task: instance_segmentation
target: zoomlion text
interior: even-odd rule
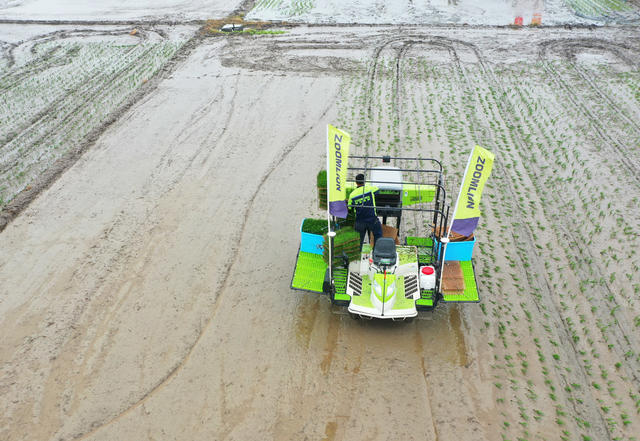
[[[475,192],[477,191],[480,180],[482,177],[482,172],[484,169],[485,159],[479,156],[476,163],[475,168],[469,187],[467,191],[467,196],[468,200],[466,208],[471,209],[475,209],[475,202],[474,198],[475,196]]]
[[[341,146],[342,136],[336,134],[334,138],[335,159],[336,173],[336,190],[341,192],[341,186],[340,175],[342,163],[342,159]]]

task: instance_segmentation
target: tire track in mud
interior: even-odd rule
[[[257,0],[243,0],[241,4],[228,16],[229,18],[240,15],[244,16],[251,11],[254,7]]]
[[[241,248],[239,247],[245,234],[246,226],[254,204],[264,185],[274,171],[276,171],[288,156],[311,131],[317,124],[321,122],[334,104],[336,96],[334,96],[318,118],[316,122],[312,124],[298,137],[281,151],[277,158],[271,163],[257,185],[256,189],[247,203],[244,213],[240,216],[241,224],[238,232],[230,242],[237,244],[232,250],[231,258],[221,271],[222,277],[217,290],[219,294],[215,299],[210,316],[200,328],[196,338],[190,347],[186,350],[185,354],[175,365],[135,402],[114,416],[106,418],[102,421],[90,423],[90,430],[73,436],[72,440],[77,441],[83,440],[110,425],[116,422],[141,406],[148,400],[170,383],[189,361],[196,348],[197,349],[202,338],[213,323],[221,303],[228,289],[229,280],[234,268],[237,264]]]
[[[231,120],[235,111],[235,102],[238,92],[238,86],[240,79],[239,72],[236,76],[236,81],[233,88],[234,91],[229,104],[226,118],[222,129],[218,135],[214,136],[217,127],[212,127],[204,138],[204,140],[200,145],[186,161],[186,165],[181,172],[173,179],[171,184],[168,188],[167,192],[173,190],[173,185],[182,179],[198,157],[206,150],[210,140],[213,139],[221,140],[226,134]],[[192,134],[186,133],[202,120],[219,100],[219,95],[205,104],[201,109],[198,109],[199,115],[190,122],[190,126],[181,131],[175,138],[179,140],[183,135],[186,140]],[[160,161],[162,163],[170,163],[173,149],[169,148],[163,154]],[[209,149],[209,153],[201,161],[203,164],[209,157],[215,153],[216,149]],[[254,103],[258,101],[260,97],[255,97]],[[176,145],[181,145],[178,140]],[[250,103],[249,108],[254,107]]]
[[[374,94],[376,83],[376,78],[379,73],[379,64],[382,51],[386,49],[389,45],[402,40],[401,38],[393,38],[385,41],[381,44],[375,47],[373,57],[373,64],[369,74],[367,90],[365,92],[367,96],[366,109],[367,107],[367,130],[364,132],[365,136],[369,134],[372,139],[374,136],[373,131],[371,131],[371,126],[377,126],[374,123],[374,117],[373,106],[375,97]],[[370,147],[372,146],[367,142],[366,145],[365,155],[371,155]],[[368,161],[365,161],[364,167],[369,167]],[[362,129],[358,131],[362,133]]]
[[[424,41],[417,39],[413,39],[399,38],[404,43],[397,52],[395,67],[395,75],[394,94],[395,98],[393,103],[396,120],[394,123],[395,136],[402,144],[405,137],[403,122],[402,105],[403,101],[402,97],[404,92],[403,83],[402,69],[401,65],[408,52],[415,46],[424,45],[444,48],[448,50],[450,55],[454,60],[458,60],[457,53],[449,47],[438,41]],[[413,211],[407,214],[412,217],[413,225],[404,225],[408,232],[412,227],[416,231],[423,231],[426,227],[424,218],[421,222],[419,212]],[[407,168],[414,168],[415,163],[412,161],[400,161],[401,165]],[[427,181],[431,183],[439,183],[430,179],[431,175],[430,172],[427,176]],[[445,208],[444,203],[442,207],[434,207],[434,209]],[[446,202],[446,190],[444,190],[445,204]],[[416,157],[423,157],[420,153]],[[426,155],[432,158],[433,155]],[[441,184],[444,186],[444,180]],[[422,160],[420,164],[422,167]]]
[[[467,89],[468,95],[475,98],[477,103],[480,99],[465,72],[460,60],[456,46],[461,46],[472,51],[475,56],[477,61],[486,72],[482,55],[475,45],[458,40],[444,38],[440,38],[433,44],[448,50],[453,60],[454,69],[457,72],[458,80],[463,87]],[[472,121],[468,121],[467,125],[474,138],[478,140],[483,138],[480,127]],[[512,393],[524,402],[527,398],[524,390],[521,389],[517,390],[512,390]],[[499,159],[493,163],[505,177],[508,175],[506,169]],[[555,368],[557,379],[562,382],[564,380],[564,387],[566,387],[571,383]],[[515,202],[518,200],[514,189],[508,180],[508,186],[511,199]],[[528,234],[520,234],[519,236],[529,238],[529,248],[534,250],[533,238]],[[576,414],[587,416],[584,412],[575,407],[575,403],[571,403]],[[524,219],[518,214],[516,216],[518,225],[525,225]],[[543,343],[548,354],[552,352],[548,343]],[[585,374],[582,375],[582,384],[588,384]],[[540,305],[536,304],[539,313],[543,314]],[[516,243],[515,237],[517,234],[514,227],[512,234]],[[522,264],[520,270],[526,273]],[[533,285],[537,284],[532,280],[528,280]],[[547,286],[549,294],[551,294],[551,288]],[[561,320],[556,320],[556,328],[558,323],[557,322]],[[498,139],[494,134],[493,138]],[[557,312],[555,308],[550,308]]]
[[[576,40],[577,44],[572,41],[566,44],[566,40],[553,40],[549,42],[541,44],[539,52],[539,58],[544,68],[553,80],[560,88],[566,92],[566,95],[573,106],[587,117],[598,136],[618,154],[620,163],[626,168],[635,180],[636,185],[640,185],[640,165],[630,157],[630,153],[626,145],[615,138],[609,135],[607,129],[602,124],[599,118],[595,116],[578,92],[567,83],[549,60],[548,49],[560,46],[580,46],[585,48],[596,47],[611,51],[627,62],[631,66],[638,66],[629,59],[616,46],[603,40],[587,39],[582,40]]]
[[[225,67],[233,66],[273,74],[279,71],[284,75],[294,72],[323,76],[330,72],[340,75],[348,75],[361,69],[361,64],[351,59],[334,56],[317,56],[306,54],[301,56],[289,53],[292,51],[303,51],[349,49],[360,49],[361,46],[353,46],[325,42],[321,43],[295,44],[287,44],[277,40],[268,45],[260,46],[256,45],[248,46],[246,42],[246,37],[236,37],[228,39],[228,44],[222,57],[222,62]]]
[[[131,36],[130,32],[121,30],[98,30],[82,29],[74,31],[65,30],[39,35],[19,44],[13,45],[10,56],[13,60],[13,51],[22,46],[27,46],[30,53],[37,58],[14,71],[6,73],[0,82],[5,84],[0,90],[5,92],[21,84],[20,81],[38,73],[72,63],[80,50],[80,46],[76,45],[66,48],[59,44],[49,49],[39,57],[37,57],[37,47],[52,41],[58,42],[64,39],[92,36],[102,37],[107,36]],[[143,59],[152,48],[150,46],[145,53],[137,54],[137,58],[128,62],[119,73],[114,74],[111,78],[87,97],[92,88],[92,81],[82,82],[79,89],[75,90],[71,93],[64,93],[24,123],[13,129],[4,138],[0,139],[0,151],[5,150],[12,141],[22,136],[37,124],[44,123],[52,119],[57,120],[59,115],[55,110],[60,110],[60,105],[73,96],[82,97],[78,106],[66,113],[64,122],[77,114],[79,109],[85,104],[95,99],[100,91],[108,92],[108,87],[126,74],[126,69],[136,65],[137,61]],[[51,128],[38,139],[30,144],[27,149],[22,151],[21,156],[38,146],[41,141],[56,131],[55,128]],[[134,35],[142,41],[148,40],[147,30],[142,29]],[[125,58],[138,49],[137,44],[118,56]],[[5,173],[7,168],[6,163],[4,168],[0,169],[0,174]],[[15,161],[7,166],[11,168],[16,165]],[[57,54],[62,49],[66,49],[61,54]],[[153,31],[161,36],[162,32]]]
[[[38,58],[35,58],[14,71],[4,72],[0,82],[5,84],[0,86],[0,92],[6,92],[13,89],[19,85],[18,81],[22,79],[39,73],[49,69],[63,66],[70,63],[73,60],[67,59],[68,53],[72,48],[65,53],[57,56],[51,61],[61,47],[57,46],[48,50]],[[9,70],[15,64],[12,52],[18,45],[14,45],[8,52],[7,58],[11,61],[5,70]]]
[[[609,95],[603,92],[601,88],[597,86],[596,82],[590,74],[588,74],[586,70],[574,63],[570,63],[572,67],[578,74],[602,100],[606,101],[609,105],[616,113],[616,115],[625,120],[628,125],[635,129],[636,133],[640,135],[640,125],[636,120],[629,117],[624,111],[621,106],[616,103]]]
[[[640,63],[634,60],[640,59],[640,54],[629,46],[624,44],[611,42],[606,40],[592,39],[576,39],[574,40],[557,40],[556,44],[550,43],[547,47],[547,52],[551,46],[551,49],[563,49],[563,54],[572,67],[589,86],[592,91],[597,94],[600,98],[608,103],[611,108],[615,110],[617,115],[624,119],[627,124],[631,126],[640,134],[640,124],[634,119],[630,118],[614,100],[598,86],[592,76],[575,61],[576,55],[580,50],[593,48],[612,53],[628,66],[634,69],[640,69]],[[632,53],[635,56],[627,56],[622,49]]]
[[[175,152],[175,148],[190,137],[199,128],[193,128],[221,96],[217,96],[196,110],[198,116],[189,122],[193,122],[178,133],[161,155],[158,162],[147,179],[140,187],[140,194],[155,201],[150,207],[145,208],[141,216],[132,216],[129,209],[120,212],[103,231],[99,239],[91,248],[91,252],[84,255],[80,260],[80,264],[70,276],[70,281],[82,280],[82,274],[103,274],[99,279],[98,285],[85,286],[83,290],[89,292],[98,292],[106,272],[115,273],[122,271],[128,265],[130,256],[137,251],[127,251],[122,243],[137,244],[135,233],[146,227],[152,230],[158,223],[149,214],[157,209],[160,196],[172,191],[175,186],[190,169],[195,160],[209,145],[208,141],[221,126],[216,124],[204,137],[204,141],[200,144],[190,156],[185,158],[184,165],[175,173],[165,178],[163,185],[157,185],[159,181],[162,170]],[[108,308],[108,317],[100,320],[104,327],[109,321],[109,317],[114,318],[122,307],[127,295],[117,300],[118,305]],[[78,353],[76,336],[78,332],[74,326],[75,336],[61,346],[61,353]],[[230,110],[222,124],[223,130],[215,139],[219,139],[223,136],[229,121],[233,115],[233,106],[227,106]],[[97,267],[92,255],[108,256],[104,262]],[[77,317],[84,315],[88,304],[84,303],[76,312]],[[95,338],[84,351],[85,353],[94,349]],[[75,397],[78,391],[78,385],[74,383],[72,388]],[[239,88],[235,87],[232,99],[236,97]],[[144,252],[151,254],[156,247],[152,246],[150,251]],[[42,413],[48,413],[43,406]],[[85,371],[84,376],[89,375]]]
[[[76,57],[80,49],[79,45],[70,47],[52,61],[51,59],[59,50],[64,49],[61,43],[48,50],[41,56],[15,71],[4,75],[1,82],[6,84],[0,90],[5,92],[19,85],[21,80],[46,70],[63,66],[73,62],[72,57]],[[34,37],[12,48],[11,58],[13,59],[13,52],[20,46],[31,45],[29,52],[36,57],[38,47],[50,41],[58,41],[65,39],[92,36],[107,37],[120,36],[127,37],[131,36],[131,32],[120,30],[95,30],[84,29],[75,31],[58,31]],[[13,140],[21,136],[36,124],[48,118],[57,119],[57,113],[52,111],[59,108],[60,104],[69,98],[69,93],[62,95],[20,126],[12,130],[8,136],[0,140],[0,150],[4,149]],[[92,85],[90,81],[80,85],[81,89],[74,91],[74,95],[83,97],[84,103],[92,101],[101,89],[108,91],[107,87],[125,74],[125,69],[129,68],[146,55],[153,48],[148,48],[146,52],[138,55],[137,59],[129,61],[120,73],[117,73],[99,89],[85,100],[85,94],[90,92]],[[148,40],[148,30],[143,28],[133,35],[141,41]],[[137,44],[121,54],[119,58],[126,57],[137,49]],[[54,130],[54,128],[32,144],[36,145]],[[67,113],[67,117],[74,114],[83,105],[79,106]],[[152,31],[159,35],[165,39],[162,31]],[[0,170],[1,174],[5,170]]]
[[[368,77],[368,86],[365,92],[367,95],[367,101],[366,106],[367,110],[368,124],[375,126],[380,124],[374,124],[375,114],[374,116],[373,106],[375,98],[374,93],[375,87],[378,80],[376,79],[379,73],[379,64],[381,55],[384,50],[395,43],[402,43],[401,47],[396,49],[395,60],[395,70],[393,76],[393,92],[392,111],[398,123],[398,127],[402,128],[401,95],[402,86],[401,63],[406,54],[417,41],[408,40],[404,36],[387,39],[375,47],[373,57],[373,64]],[[402,132],[397,131],[395,135],[402,140]],[[364,153],[368,155],[372,154],[369,148]],[[373,139],[373,132],[369,131]],[[368,143],[366,147],[372,147]],[[367,162],[364,167],[368,167]]]
[[[0,138],[0,150],[5,146],[20,136],[30,128],[58,109],[60,105],[68,96],[62,95],[30,118],[25,122],[12,130],[2,138]],[[59,58],[66,61],[49,63],[42,67],[35,68],[16,76],[18,79],[37,73],[53,68],[61,67],[73,61],[67,58],[69,54],[74,55],[72,47]],[[0,87],[0,92],[6,92],[18,86],[18,81],[12,84],[10,83],[4,87]],[[39,63],[47,59],[47,53],[41,59],[37,60]],[[59,47],[50,49],[49,54],[59,49]],[[2,81],[11,77],[10,73],[7,77],[3,77]]]
[[[428,377],[428,370],[426,366],[424,354],[424,344],[420,330],[416,325],[415,328],[415,333],[414,342],[416,354],[420,354],[420,366],[422,375],[423,383],[422,387],[424,387],[430,420],[431,420],[432,429],[435,436],[435,441],[439,441],[439,434],[434,416],[434,412],[430,397],[433,396],[430,391],[429,383],[427,379]]]
[[[405,134],[403,128],[402,106],[403,84],[402,69],[401,64],[406,55],[411,49],[415,43],[414,41],[404,41],[400,49],[397,51],[395,67],[395,76],[393,110],[395,115],[394,128],[396,132],[396,136],[402,144],[405,138]],[[419,231],[424,227],[419,220],[419,213],[415,211],[406,213],[411,217],[413,224],[409,224],[406,214],[402,217],[405,218],[405,228],[408,232],[412,230]],[[406,168],[412,168],[408,161],[401,161],[402,166]],[[422,359],[422,366],[424,369],[424,359]],[[435,431],[436,435],[437,440],[437,431]],[[397,123],[397,128],[395,127]]]
[[[15,56],[14,52],[22,46],[31,45],[29,51],[33,56],[37,55],[37,47],[48,42],[71,38],[103,36],[101,37],[133,37],[143,41],[148,40],[148,34],[155,33],[159,35],[162,39],[167,39],[162,30],[151,30],[144,27],[140,27],[135,34],[131,34],[129,29],[105,30],[82,29],[74,30],[62,30],[44,34],[37,35],[19,43],[7,44],[8,48],[5,55],[8,63],[7,68],[11,68],[15,63]],[[14,71],[5,73],[2,78],[2,84],[11,80],[16,81],[51,68],[63,65],[68,64],[71,60],[57,64],[47,64],[40,66],[41,61],[49,61],[49,59],[60,47],[60,45],[50,49],[41,57],[28,62]],[[10,83],[8,86],[0,87],[0,91],[5,91],[10,89],[12,85]]]
[[[397,137],[402,144],[404,139],[402,105],[403,85],[402,64],[408,52],[416,45],[422,45],[444,47],[457,61],[457,53],[438,37],[415,35],[411,36],[404,36],[388,39],[374,48],[373,65],[368,78],[368,86],[366,92],[368,96],[367,109],[368,121],[375,126],[374,119],[373,105],[375,98],[374,90],[379,77],[379,62],[383,51],[393,44],[401,43],[401,47],[395,48],[394,71],[392,75],[393,101],[392,99],[393,127],[392,136]],[[423,383],[420,388],[424,390],[424,397],[426,404],[426,410],[430,416],[431,425],[427,431],[432,431],[436,441],[440,439],[440,434],[438,430],[436,421],[446,422],[450,415],[445,416],[440,410],[434,410],[432,403],[439,395],[432,393],[430,382],[435,380],[429,380],[429,373],[425,361],[425,353],[419,321],[414,322],[416,336],[413,342],[420,367]],[[465,346],[464,338],[456,343],[456,335],[461,335],[459,315],[455,316],[459,318],[457,323],[451,322],[450,326],[454,329],[454,333],[445,334],[446,338],[452,338],[451,343],[444,346],[456,347],[462,363],[466,367],[467,352]],[[470,412],[474,409],[472,404],[465,404]],[[414,212],[414,221],[417,226],[417,213]],[[472,421],[475,425],[477,431],[478,421]],[[449,312],[454,311],[450,307]]]

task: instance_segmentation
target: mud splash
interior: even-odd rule
[[[459,305],[447,305],[435,310],[431,317],[427,316],[415,322],[416,331],[414,346],[416,355],[423,359],[423,368],[425,372],[424,361],[436,360],[457,366],[463,367],[467,366],[469,362],[467,353],[462,320],[460,316]]]
[[[304,295],[301,299],[296,310],[296,315],[294,327],[295,336],[298,342],[304,349],[308,348],[318,313],[320,304],[320,299],[311,295]]]

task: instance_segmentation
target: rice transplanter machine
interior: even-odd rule
[[[353,317],[401,320],[412,319],[422,310],[432,310],[440,303],[479,303],[479,295],[472,257],[476,239],[472,232],[477,224],[477,218],[458,219],[455,212],[464,213],[464,208],[455,207],[451,222],[467,227],[472,224],[471,234],[464,236],[451,231],[443,171],[440,161],[430,158],[350,155],[342,182],[345,195],[344,200],[350,214],[344,218],[333,216],[329,211],[331,189],[324,191],[322,172],[319,176],[319,206],[327,208],[327,219],[303,219],[301,226],[301,240],[291,285],[293,289],[309,291],[326,295],[333,304],[344,306]],[[367,184],[378,188],[375,200],[376,211],[383,224],[383,237],[373,244],[365,242],[360,249],[359,234],[352,229],[354,206],[347,204],[348,196],[355,187],[355,174],[364,173]],[[484,185],[492,169],[485,155],[483,167],[479,167],[477,148],[489,155],[492,163],[493,155],[477,145],[469,159],[458,202],[470,205],[470,198],[477,197],[475,211]],[[341,142],[347,134],[329,126],[329,153],[337,138],[332,136],[331,129],[339,131]],[[332,172],[329,157],[326,183],[332,184]],[[347,165],[342,143],[341,166]]]

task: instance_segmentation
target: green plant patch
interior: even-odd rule
[[[321,219],[307,218],[303,221],[302,228],[302,232],[312,234],[322,235],[326,233],[328,229],[327,219]]]
[[[422,247],[429,247],[433,245],[433,242],[431,238],[421,237],[416,237],[408,236],[407,238],[406,236],[406,241],[407,245],[410,245]]]
[[[346,254],[347,258],[351,261],[358,259],[360,255],[360,235],[351,227],[344,227],[337,231],[333,244],[333,263],[334,265],[342,263],[342,255]],[[324,238],[324,249],[323,256],[325,263],[329,262],[328,250],[329,250],[328,236],[325,233]]]
[[[417,259],[416,248],[411,246],[397,246],[397,251],[399,259],[399,265],[411,263],[417,263]]]
[[[325,170],[320,170],[317,175],[317,187],[326,189],[327,187],[327,171]]]
[[[320,170],[317,175],[317,188],[318,204],[318,208],[322,210],[327,210],[327,202],[328,198],[327,191],[327,170]]]

